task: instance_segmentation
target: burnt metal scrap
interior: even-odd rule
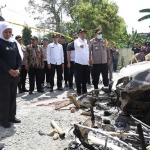
[[[150,86],[150,69],[148,68],[147,67],[147,62],[145,65],[143,64],[141,69],[139,72],[139,69],[135,72],[129,77],[122,78],[120,83],[118,84],[116,89],[118,89],[120,90],[121,108],[123,112],[129,115],[133,114],[132,115],[138,118],[147,124],[150,125]]]
[[[137,150],[129,144],[126,143],[112,136],[107,133],[104,132],[97,129],[92,128],[78,124],[76,124],[75,127],[74,134],[78,137],[84,147],[85,146],[87,148],[89,148],[91,150],[97,150],[91,145],[86,143],[84,139],[84,137],[82,137],[80,130],[83,130],[79,128],[81,128],[86,129],[95,133],[98,133],[104,136],[106,136],[106,141],[105,145],[107,145],[107,142],[108,138],[113,139],[111,140],[115,140],[114,141],[119,143],[119,146],[121,143],[121,145],[126,147],[127,148],[131,149],[132,150]]]
[[[82,146],[81,150],[85,150],[87,149],[94,150],[109,149],[109,139],[116,142],[118,147],[124,147],[127,149],[141,149],[145,150],[146,146],[150,145],[150,114],[150,70],[149,65],[150,67],[150,62],[144,62],[132,65],[125,68],[121,72],[125,77],[120,78],[117,82],[111,83],[108,88],[103,88],[98,90],[94,90],[90,92],[85,94],[78,98],[79,103],[82,103],[82,105],[90,110],[91,114],[91,118],[89,118],[83,123],[74,125],[74,135],[80,140],[79,147]],[[89,143],[89,137],[91,130],[95,134],[101,134],[98,137],[99,142],[101,138],[105,137],[102,143]],[[118,149],[111,146],[111,148],[116,150]],[[128,144],[132,142],[132,145]]]

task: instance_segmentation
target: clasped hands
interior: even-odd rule
[[[19,72],[21,71],[17,70],[10,69],[9,72],[10,75],[14,77],[16,77],[21,73]]]

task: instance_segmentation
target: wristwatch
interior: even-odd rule
[[[110,60],[110,58],[107,59]]]

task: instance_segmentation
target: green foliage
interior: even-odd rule
[[[33,0],[29,0],[29,3],[28,1],[29,7],[25,9],[30,13],[37,17],[33,18],[39,20],[39,22],[38,26],[43,28],[52,30],[64,33],[68,35],[72,36],[72,33],[77,32],[79,28],[83,27],[87,29],[88,31],[88,37],[89,39],[93,37],[94,35],[94,29],[100,26],[103,28],[104,36],[112,42],[117,42],[118,37],[121,33],[121,30],[122,26],[126,26],[124,21],[121,17],[117,15],[118,11],[118,7],[116,3],[110,2],[107,0],[73,0],[75,1],[69,0],[58,0],[60,1],[52,0],[42,0],[38,3],[37,1]],[[63,22],[63,12],[71,18],[71,21]]]
[[[133,47],[135,43],[137,43],[142,46],[142,45],[146,44],[144,43],[150,40],[150,34],[146,35],[142,35],[137,32],[137,30],[132,29],[132,34],[128,34],[126,28],[125,28],[123,33],[122,36],[121,35],[118,43],[119,44],[121,45],[118,47],[123,48],[125,48],[123,47],[128,48]]]
[[[39,20],[38,28],[39,27],[41,27],[45,29],[55,30],[60,31],[60,25],[62,17],[62,10],[64,3],[64,1],[62,0],[58,2],[57,0],[43,0],[36,2],[38,1],[33,0],[29,0],[28,5],[30,6],[26,8],[26,11],[35,16],[34,18],[35,20]]]
[[[150,40],[150,35],[145,36],[141,36],[138,32],[133,30],[132,34],[127,33],[125,21],[118,14],[118,8],[117,4],[108,0],[53,0],[43,0],[37,1],[33,0],[29,0],[28,5],[29,3],[29,8],[26,8],[27,11],[35,16],[34,19],[39,20],[38,28],[39,27],[45,29],[47,29],[60,32],[65,34],[71,37],[73,33],[77,32],[79,28],[85,28],[87,31],[87,39],[90,39],[94,37],[94,29],[99,28],[97,27],[102,27],[103,31],[103,37],[105,38],[115,46],[118,48],[127,48],[131,47],[136,43],[140,43],[138,44],[143,45],[149,38]],[[63,15],[67,15],[72,20],[67,20],[67,22],[63,21]],[[142,9],[144,10],[140,10],[140,12],[150,12],[150,9]],[[51,35],[47,33],[47,35],[51,40]],[[145,18],[146,18],[150,16],[145,16]]]
[[[140,18],[138,21],[142,21],[148,19],[150,19],[150,14],[146,15]],[[150,9],[149,8],[147,9],[143,9],[138,12],[144,13],[142,12],[146,13],[150,13]]]
[[[22,36],[23,44],[26,46],[30,44],[31,33],[32,33],[31,29],[26,26],[26,27],[23,28],[22,32]]]
[[[121,68],[125,67],[124,66],[124,56],[121,56]]]
[[[80,5],[75,5],[72,7],[71,8],[71,16],[73,17],[73,21],[67,22],[66,25],[69,31],[73,30],[73,32],[75,32],[80,28],[84,28],[86,29],[88,34],[88,38],[91,39],[94,35],[94,29],[95,29],[100,26],[101,26],[103,30],[103,34],[106,39],[113,43],[117,43],[118,39],[118,38],[121,34],[122,28],[125,27],[125,23],[123,19],[117,14],[118,12],[118,5],[117,7],[116,3],[110,2],[107,0],[102,0],[104,1],[98,0],[90,1],[85,0],[83,3],[83,1],[78,4]]]

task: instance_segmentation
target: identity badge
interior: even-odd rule
[[[6,47],[6,50],[9,50],[9,47]]]

